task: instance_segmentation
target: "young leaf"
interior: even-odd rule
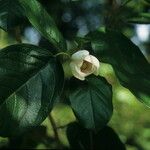
[[[125,146],[119,138],[119,137],[111,127],[106,126],[97,133],[93,133],[93,132],[84,128],[77,123],[72,123],[68,125],[67,131],[67,135],[69,142],[71,150],[72,149],[76,149],[83,150],[87,149],[100,150],[124,150],[126,149]]]
[[[94,130],[98,130],[102,128],[103,126],[107,124],[107,123],[110,119],[112,115],[113,108],[112,103],[112,92],[111,85],[102,77],[101,77],[90,76],[86,78],[87,80],[83,82],[76,79],[75,78],[70,80],[70,86],[71,90],[69,96],[71,106],[76,116],[79,121],[85,128]]]
[[[0,84],[0,91],[1,103],[4,102],[0,107],[0,136],[13,136],[19,134],[28,128],[39,125],[45,119],[52,108],[53,105],[58,99],[63,86],[63,72],[62,67],[51,55],[48,51],[35,46],[25,44],[15,45],[7,47],[0,51]]]
[[[6,31],[18,25],[19,24],[21,19],[20,20],[21,16],[21,8],[16,0],[0,0],[0,28],[1,28]]]
[[[18,0],[20,4],[24,9],[24,10],[26,16],[29,20],[32,25],[47,39],[60,51],[65,51],[66,49],[66,45],[65,41],[62,36],[58,29],[57,28],[55,23],[51,16],[50,16],[42,6],[37,0]]]
[[[138,47],[134,44],[126,37],[122,34],[118,32],[110,30],[105,33],[104,33],[97,31],[90,34],[88,36],[91,41],[93,50],[95,54],[102,61],[106,63],[110,63],[112,65],[119,80],[122,85],[130,90],[133,94],[139,98],[139,100],[148,106],[150,106],[150,75],[149,77],[150,71],[150,65],[145,58]]]

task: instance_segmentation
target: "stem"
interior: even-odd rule
[[[54,136],[56,140],[60,143],[61,143],[59,137],[57,130],[57,127],[55,122],[54,119],[50,113],[48,117],[51,124],[54,132]]]

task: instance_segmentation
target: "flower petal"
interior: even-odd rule
[[[72,60],[73,63],[77,65],[76,66],[80,68],[82,66],[83,62],[83,60]]]
[[[82,66],[80,68],[81,72],[85,73],[86,75],[87,76],[91,74],[95,71],[94,68],[95,68],[93,64],[89,62],[84,60]]]
[[[87,55],[89,56],[86,56],[84,60],[89,62],[92,63],[94,67],[93,66],[93,70],[94,68],[93,73],[96,75],[100,74],[99,73],[100,62],[99,61],[96,57],[92,55]]]
[[[73,59],[71,60],[83,60],[85,57],[89,55],[89,52],[86,50],[79,50],[81,51],[77,51],[77,52],[73,54],[71,58]]]
[[[81,73],[80,67],[79,67],[73,62],[72,63],[71,61],[70,66],[73,76],[75,76],[77,78],[81,80],[85,80],[85,78],[86,74],[82,72]]]

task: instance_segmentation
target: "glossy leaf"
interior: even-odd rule
[[[21,6],[24,8],[24,13],[25,11],[26,16],[29,20],[32,25],[47,39],[60,51],[65,51],[66,49],[66,45],[65,40],[64,40],[55,23],[51,16],[50,16],[42,6],[37,0],[17,0],[19,1]]]
[[[107,124],[111,117],[113,109],[112,102],[112,91],[111,86],[105,79],[101,77],[90,76],[86,78],[86,81],[82,81],[75,79],[75,78],[70,81],[70,86],[71,90],[69,96],[71,106],[77,118],[82,125],[86,128],[94,130],[98,130],[102,128],[103,126]]]
[[[63,86],[63,71],[61,66],[55,59],[51,57],[51,55],[48,51],[32,45],[20,44],[22,45],[16,45],[10,46],[0,51],[0,56],[1,60],[0,65],[0,90],[1,104],[3,100],[3,103],[0,107],[0,136],[13,136],[19,134],[25,130],[31,127],[36,126],[42,123],[49,113],[53,106],[53,105],[58,99]]]
[[[17,2],[16,0],[0,0],[0,28],[4,29],[6,31],[16,26],[20,23],[21,13],[21,8]]]
[[[122,85],[130,90],[133,94],[139,98],[139,100],[148,106],[150,106],[150,75],[149,77],[150,71],[150,65],[147,61],[144,56],[141,52],[139,48],[126,37],[122,34],[118,32],[109,30],[105,33],[97,31],[93,33],[88,36],[91,41],[93,50],[95,54],[102,61],[106,63],[110,63],[112,65],[119,80]]]
[[[67,135],[71,149],[76,149],[83,150],[87,149],[100,150],[113,150],[111,149],[118,150],[124,150],[126,149],[125,146],[119,138],[119,137],[112,128],[111,128],[107,126],[105,127],[97,133],[93,133],[93,132],[84,128],[77,123],[72,123],[68,125],[67,131]]]

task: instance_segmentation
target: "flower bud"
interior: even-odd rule
[[[70,65],[72,73],[74,76],[75,77],[81,80],[85,80],[85,77],[91,74],[99,75],[98,74],[100,64],[98,59],[94,56],[89,54],[90,53],[86,50],[81,50],[75,53],[71,56],[72,61],[71,61]]]

